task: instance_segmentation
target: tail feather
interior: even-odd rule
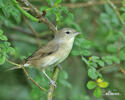
[[[25,67],[27,67],[31,64],[23,64],[25,65],[21,65],[17,67],[16,66],[8,69],[6,71],[14,70],[19,69],[20,69],[24,66]]]
[[[15,67],[17,66],[10,68],[5,71],[9,71],[19,69],[23,67],[19,66],[21,67]]]

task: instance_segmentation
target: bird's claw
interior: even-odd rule
[[[53,80],[51,80],[50,82],[56,89],[56,82]]]

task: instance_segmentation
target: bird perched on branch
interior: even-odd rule
[[[79,33],[75,30],[71,28],[64,28],[62,29],[57,32],[56,33],[54,39],[47,44],[46,46],[42,47],[39,49],[29,57],[26,60],[25,64],[22,66],[27,67],[31,65],[42,70],[43,74],[47,77],[52,85],[56,86],[55,82],[46,74],[45,69],[50,67],[55,66],[62,62],[63,60],[67,58],[72,48],[74,42],[75,36],[77,36]]]

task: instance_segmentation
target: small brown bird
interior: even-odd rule
[[[46,45],[47,46],[42,47],[29,57],[27,58],[25,63],[24,66],[25,67],[32,65],[33,66],[37,68],[43,69],[42,70],[43,74],[49,79],[50,83],[54,85],[55,86],[56,86],[55,82],[46,74],[44,69],[50,67],[55,66],[62,62],[69,54],[72,48],[74,42],[75,36],[77,36],[79,33],[74,30],[75,29],[69,28],[64,28],[62,29],[55,34],[55,38]]]

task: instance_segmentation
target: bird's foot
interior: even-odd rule
[[[51,84],[56,88],[56,82],[53,80],[51,80],[50,83]]]

